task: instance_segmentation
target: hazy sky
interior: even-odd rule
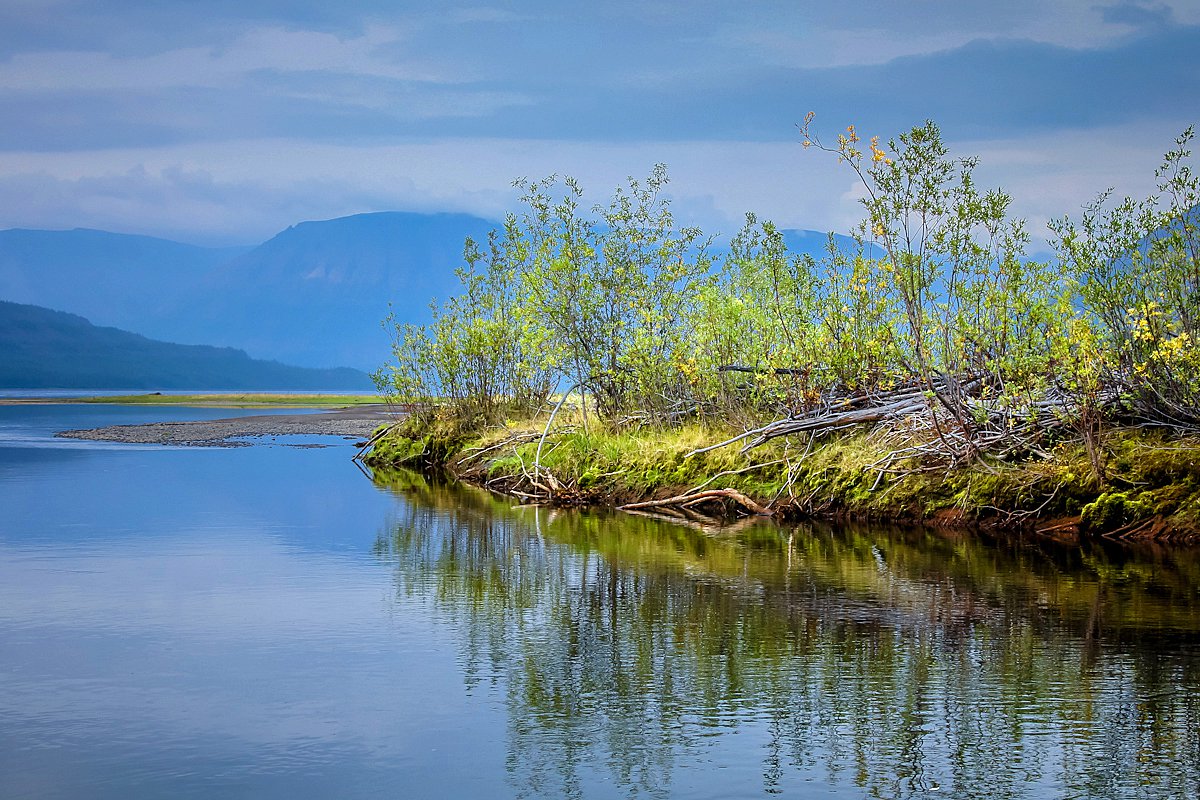
[[[980,179],[1009,189],[1036,236],[1046,218],[1074,211],[1105,187],[1138,194],[1149,190],[1155,165],[1186,125],[1200,121],[1200,0],[1100,3],[1084,0],[927,0],[832,2],[436,2],[293,0],[0,1],[0,228],[83,226],[209,243],[254,243],[295,222],[377,210],[460,210],[496,217],[513,204],[512,179],[558,173],[576,175],[598,202],[627,175],[645,175],[656,161],[668,163],[679,216],[724,234],[750,209],[785,226],[842,230],[857,216],[853,178],[831,159],[799,147],[796,124],[814,110],[817,130],[831,140],[848,124],[886,139],[928,117],[940,123],[956,154],[981,156]]]

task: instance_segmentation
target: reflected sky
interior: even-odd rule
[[[507,501],[401,474],[369,479],[350,462],[352,447],[251,447],[223,449],[0,447],[0,797],[13,797],[735,797],[1192,797],[1200,786],[1200,564],[1193,553],[985,541],[926,531],[749,525],[726,531],[702,531],[635,517],[515,508]],[[79,427],[77,410],[30,410],[30,427]]]
[[[465,757],[490,734],[485,720],[463,730],[468,694],[456,670],[456,650],[423,613],[395,603],[390,571],[371,554],[372,545],[396,503],[376,490],[350,462],[353,448],[300,449],[277,447],[195,450],[111,446],[79,449],[0,448],[8,467],[0,475],[0,797],[244,796],[269,797],[373,795],[378,787],[432,784],[471,794],[487,775],[444,776],[433,753],[443,751]],[[498,714],[491,735],[503,735]]]

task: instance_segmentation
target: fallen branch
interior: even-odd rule
[[[691,451],[684,456],[685,459],[697,455],[719,449],[742,440],[750,436],[761,433],[763,428],[746,431],[736,436],[721,442],[708,446],[696,449]]]
[[[386,435],[396,429],[402,423],[396,422],[381,428],[377,431],[365,442],[358,446],[356,453],[352,458],[352,461],[358,462],[370,448]]]
[[[575,389],[582,387],[582,384],[578,383],[568,389],[556,405],[549,417],[539,440],[533,464],[535,479],[539,477],[542,451],[546,438],[549,433],[555,417],[564,404],[566,400]],[[551,482],[551,486],[556,488],[556,482],[551,474],[547,471]],[[549,497],[553,497],[553,488],[549,493]]]
[[[730,365],[723,365],[717,368],[717,373],[734,372],[753,374],[797,375],[804,375],[809,374],[811,370],[791,368],[780,368],[756,367],[728,364]]]
[[[665,508],[690,506],[706,500],[731,500],[745,509],[756,515],[770,516],[774,514],[771,510],[762,506],[742,493],[732,489],[714,489],[691,494],[685,494],[659,500],[644,501],[620,506],[619,510],[632,510],[654,508]]]
[[[456,461],[456,465],[460,466],[477,459],[488,453],[508,446],[521,444],[537,440],[541,434],[535,431],[512,435],[485,447],[466,450],[465,454]]]

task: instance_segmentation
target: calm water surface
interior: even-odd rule
[[[748,526],[715,534],[638,517],[523,510],[476,492],[435,486],[411,475],[367,477],[350,462],[350,447],[151,448],[54,440],[58,428],[231,414],[228,410],[0,405],[0,796],[4,798],[281,797],[786,797],[1193,798],[1200,795],[1200,559],[1192,552],[995,543],[914,531]]]

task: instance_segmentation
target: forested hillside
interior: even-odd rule
[[[46,388],[216,389],[297,390],[367,389],[371,384],[364,373],[351,369],[309,369],[252,359],[242,350],[199,345],[179,345],[149,339],[119,329],[95,326],[83,317],[33,306],[0,301],[0,388]]]

